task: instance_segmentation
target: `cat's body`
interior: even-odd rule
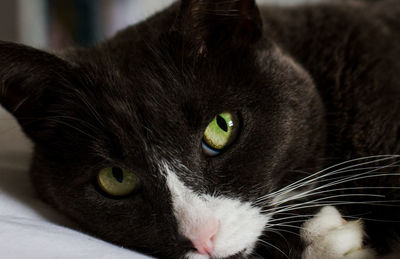
[[[273,12],[266,11],[277,44],[289,53],[311,74],[323,100],[326,117],[327,135],[325,153],[326,162],[325,166],[329,165],[329,157],[335,163],[358,157],[383,154],[398,154],[400,150],[400,84],[399,76],[400,64],[398,60],[400,53],[400,5],[398,1],[349,2],[333,7],[335,15],[331,15],[332,5],[323,5],[318,8],[306,8],[302,10],[297,8],[291,11]],[[399,220],[399,212],[392,206],[380,206],[372,207],[351,205],[342,209],[345,215],[357,215],[378,220],[378,222],[370,221],[366,223],[366,233],[378,251],[386,251],[399,240],[396,233],[400,233],[399,225],[394,222]],[[347,191],[343,193],[378,194],[385,195],[385,199],[395,201],[399,199],[399,192],[392,189],[367,189],[374,186],[388,187],[399,186],[400,180],[398,176],[372,177],[368,180],[351,181],[340,188],[367,187],[360,191],[356,190]],[[386,173],[394,173],[399,171],[391,168],[382,170]],[[364,200],[373,200],[364,196]],[[344,200],[340,197],[333,200]],[[388,233],[385,229],[394,230]],[[349,199],[357,200],[356,196]],[[335,194],[342,194],[340,190]],[[313,35],[305,38],[304,35]]]
[[[56,57],[42,52],[8,43],[0,43],[0,103],[16,116],[26,133],[35,143],[35,153],[31,171],[34,184],[43,198],[79,223],[86,230],[114,243],[166,258],[209,258],[248,257],[253,251],[265,258],[291,257],[300,258],[304,247],[295,231],[323,205],[337,205],[344,216],[374,219],[365,223],[366,244],[382,254],[392,252],[400,227],[400,210],[389,201],[398,199],[400,195],[396,188],[400,185],[400,176],[383,176],[387,171],[398,172],[398,168],[376,167],[396,162],[397,156],[372,158],[350,162],[315,175],[307,186],[305,177],[337,163],[362,157],[400,153],[400,6],[396,0],[347,2],[299,7],[283,8],[268,6],[257,9],[253,1],[219,1],[203,0],[178,3],[146,21],[120,32],[113,38],[95,48],[67,50]],[[204,148],[204,131],[215,116],[225,112],[235,114],[238,136],[216,156],[210,156]],[[110,166],[132,171],[140,180],[141,189],[130,195],[116,198],[104,193],[98,185],[99,171]],[[294,199],[292,195],[305,194],[321,185],[343,181],[312,193],[303,199]],[[299,206],[310,200],[319,206],[304,209]],[[284,188],[297,180],[299,188]],[[122,177],[119,169],[112,173],[116,179]],[[378,199],[370,194],[385,194]],[[375,177],[373,170],[383,174]],[[291,211],[290,204],[298,204]]]

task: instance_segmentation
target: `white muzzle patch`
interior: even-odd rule
[[[178,223],[180,233],[192,241],[193,244],[198,244],[198,239],[207,239],[206,235],[207,231],[212,234],[211,241],[211,246],[206,244],[203,246],[207,249],[196,249],[199,251],[189,252],[186,256],[191,259],[222,258],[234,255],[240,252],[247,254],[251,253],[270,218],[261,213],[261,209],[254,206],[248,202],[243,202],[238,199],[234,199],[220,196],[202,195],[196,194],[186,186],[170,168],[165,162],[162,165],[165,173],[166,181],[172,197],[174,214]],[[218,229],[208,231],[209,228],[215,225],[215,220],[218,220]]]

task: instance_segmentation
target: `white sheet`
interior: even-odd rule
[[[29,180],[28,169],[31,153],[31,144],[23,135],[15,121],[0,106],[0,258],[9,259],[112,259],[125,259],[148,258],[132,251],[115,246],[69,228],[74,225],[67,219],[38,199]]]

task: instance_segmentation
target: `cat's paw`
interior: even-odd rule
[[[350,221],[344,220],[336,208],[328,206],[321,209],[322,210],[311,219],[304,223],[300,233],[302,239],[305,243],[306,247],[302,255],[302,259],[372,259],[376,257],[373,250],[363,247],[363,240],[364,236],[363,225],[360,220]]]

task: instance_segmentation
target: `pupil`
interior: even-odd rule
[[[123,173],[122,169],[117,167],[113,167],[112,170],[112,174],[115,179],[120,183],[122,183],[123,179]]]
[[[218,125],[223,131],[228,132],[228,126],[225,120],[219,115],[218,114],[216,120]]]

